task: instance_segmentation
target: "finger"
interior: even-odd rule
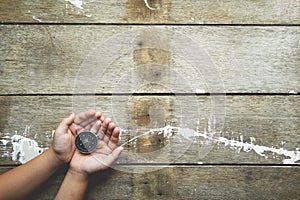
[[[102,122],[103,123],[105,119],[102,115],[100,118],[101,123]]]
[[[114,149],[117,147],[118,142],[119,138],[120,130],[118,127],[115,127],[113,131],[109,141],[108,143],[108,147],[113,150]]]
[[[73,113],[68,117],[63,119],[58,127],[56,132],[58,133],[56,134],[63,134],[67,132],[68,130],[68,129],[74,121],[75,117],[75,114]]]
[[[74,136],[76,136],[79,131],[75,123],[72,123],[69,128],[70,128],[71,131]]]
[[[93,125],[97,120],[98,119],[94,116],[93,116],[86,118],[83,122],[82,120],[80,124],[78,124],[78,125],[85,129],[88,129],[90,125]]]
[[[101,130],[104,134],[104,137],[107,133],[108,129],[110,122],[111,124],[111,119],[109,118],[105,118],[103,121],[101,128]],[[104,139],[105,137],[101,138],[99,139]]]
[[[77,126],[78,133],[79,132],[83,130],[86,130],[87,131],[91,129],[97,120],[95,119],[89,121],[88,122],[87,120],[85,124],[80,125],[76,124]]]
[[[96,115],[96,112],[91,110],[91,111],[84,112],[77,115],[75,119],[75,122],[77,125],[85,128],[85,127],[93,122],[97,119],[95,115]]]
[[[107,143],[110,141],[111,136],[113,132],[116,127],[116,126],[112,121],[108,126],[107,131],[103,140],[106,144]]]
[[[112,153],[108,155],[104,161],[104,164],[108,167],[112,165],[119,157],[122,151],[123,151],[123,147],[119,147],[115,149]]]
[[[75,122],[76,124],[80,124],[88,118],[93,117],[95,115],[95,111],[91,110],[84,112],[82,112],[76,115]]]
[[[90,129],[90,131],[97,135],[98,132],[101,126],[101,123],[98,119],[97,121]]]
[[[76,118],[77,118],[75,114],[75,119],[73,123],[71,124],[70,129],[73,135],[76,136],[78,136],[76,135],[82,131],[87,130],[88,130],[90,129],[85,129],[85,128],[75,123]]]
[[[101,121],[102,115],[102,113],[100,112],[96,112],[95,115],[96,118]]]
[[[103,141],[103,139],[105,135],[103,131],[101,130],[102,124],[101,122],[100,129],[98,130],[97,137],[98,135],[98,140]]]

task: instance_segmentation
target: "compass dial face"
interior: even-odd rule
[[[96,148],[98,143],[98,139],[96,135],[93,133],[89,131],[82,131],[84,132],[80,132],[75,139],[75,145],[79,152],[85,154],[89,154],[93,152]]]

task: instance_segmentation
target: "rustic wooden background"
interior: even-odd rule
[[[148,0],[149,5],[156,10],[149,9],[143,0],[112,0],[104,1],[88,0],[76,1],[0,0],[0,7],[0,135],[2,141],[14,134],[20,134],[37,141],[40,147],[48,147],[52,139],[48,137],[62,119],[72,111],[73,87],[78,71],[90,52],[94,50],[96,44],[103,42],[115,34],[131,30],[156,27],[170,29],[181,32],[201,44],[213,62],[224,84],[224,94],[218,94],[219,98],[226,97],[225,122],[220,136],[232,140],[250,143],[251,138],[256,138],[255,144],[277,149],[282,149],[299,154],[300,138],[300,2],[296,0],[269,0],[261,1],[237,0],[217,1],[203,0],[199,1],[183,0]],[[222,143],[215,143],[213,149],[203,158],[199,157],[201,141],[195,141],[181,157],[170,165],[163,163],[131,158],[130,162],[122,160],[117,164],[132,170],[157,170],[147,173],[129,173],[113,169],[95,175],[87,195],[87,199],[299,199],[300,173],[299,161],[291,164],[283,164],[284,156],[270,152],[263,157],[253,150],[248,152],[242,149],[232,148]],[[133,92],[122,89],[116,91],[115,85],[122,79],[122,75],[137,66],[154,63],[172,67],[175,61],[181,66],[180,74],[190,81],[189,85],[194,89],[205,89],[205,81],[193,74],[187,63],[172,57],[171,52],[141,48],[111,64],[99,79],[100,85],[94,90],[98,110],[102,110],[105,116],[114,118],[111,106],[113,100],[119,97],[122,105],[129,105],[129,110],[119,110],[134,121],[137,126],[147,129],[166,125],[172,123],[178,116],[174,94],[167,93],[163,87],[144,87],[129,101],[121,94]],[[199,107],[195,114],[202,125],[189,127],[202,132],[208,125],[209,111],[213,90],[196,96],[190,92],[182,93],[179,82],[176,86],[180,91],[183,99],[195,98]],[[65,169],[62,169],[31,198],[52,200],[62,180]],[[139,139],[136,146],[129,144],[124,151],[131,152],[150,152],[160,147],[165,139],[160,137]],[[14,146],[1,142],[0,147],[0,171],[4,172],[21,164],[10,157]],[[170,78],[167,69],[147,67],[135,70],[137,76],[145,76],[152,81]],[[135,132],[127,119],[117,121],[127,131],[122,140],[132,137]],[[187,103],[181,109],[192,110],[195,105]],[[141,37],[142,42],[147,42],[148,34]],[[158,103],[160,109],[153,108]]]

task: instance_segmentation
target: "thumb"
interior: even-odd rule
[[[119,147],[115,149],[112,153],[112,155],[116,161],[118,159],[120,155],[124,148],[120,146]]]
[[[70,125],[74,122],[75,118],[75,114],[73,113],[68,117],[63,119],[59,125],[57,129],[57,133],[60,134],[66,133],[67,132]]]
[[[119,157],[124,148],[120,146],[121,147],[116,148],[112,153],[108,155],[106,159],[105,159],[103,163],[106,167],[110,167]]]

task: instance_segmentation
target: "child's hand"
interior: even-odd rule
[[[109,118],[100,120],[98,120],[90,129],[91,132],[96,133],[101,129],[102,132],[98,138],[98,145],[96,149],[93,153],[87,155],[83,154],[76,150],[70,164],[70,170],[78,174],[86,176],[94,172],[100,171],[105,169],[112,165],[114,161],[118,159],[120,154],[124,147],[117,147],[120,131],[120,129],[113,124]],[[103,122],[101,126],[101,121]]]
[[[73,155],[75,150],[74,141],[77,134],[79,132],[83,130],[89,130],[98,120],[102,118],[101,113],[93,111],[87,111],[89,112],[84,112],[77,115],[73,114],[72,114],[67,118],[63,119],[62,121],[56,130],[54,136],[52,147],[57,158],[63,163],[67,163],[71,161]]]

